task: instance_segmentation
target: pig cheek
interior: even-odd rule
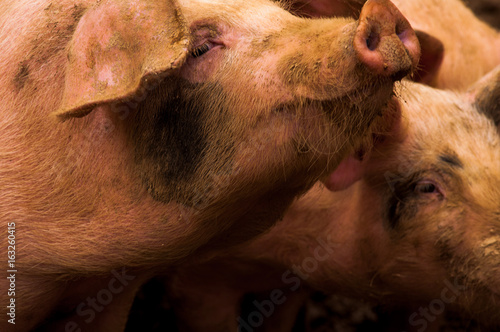
[[[221,83],[224,85],[224,90],[234,97],[242,107],[242,115],[253,117],[268,113],[275,109],[278,105],[288,103],[293,100],[293,96],[290,90],[286,88],[283,82],[284,78],[276,68],[279,57],[272,52],[263,51],[255,55],[248,45],[245,46],[241,45],[247,56],[244,57],[235,53],[228,53],[228,61],[219,75]],[[235,83],[236,78],[238,83]]]
[[[213,84],[192,84],[186,80],[172,77],[166,80],[162,86],[150,92],[147,99],[140,105],[128,122],[131,143],[134,147],[136,169],[153,198],[162,202],[177,201],[190,206],[205,205],[208,200],[216,199],[226,187],[221,185],[214,189],[213,184],[220,174],[231,172],[232,155],[234,150],[235,138],[232,131],[234,123],[224,102],[223,92],[220,86]]]
[[[481,276],[483,281],[491,287],[491,288],[497,295],[500,294],[500,284],[498,280],[498,276],[500,263],[500,236],[496,235],[491,235],[478,241],[478,245],[476,248],[476,255],[478,258],[480,267],[484,267],[482,270],[483,275]]]
[[[410,272],[419,275],[419,270],[427,270],[431,265],[438,275],[446,276],[445,270],[448,266],[448,262],[458,254],[464,234],[464,228],[460,226],[463,219],[464,211],[460,209],[454,209],[449,205],[434,201],[434,202],[417,203],[413,205],[407,204],[408,210],[402,213],[396,228],[388,230],[392,241],[396,247],[403,248],[407,250],[400,250],[402,256],[414,261],[415,265],[412,268]]]
[[[239,142],[239,159],[242,167],[249,164],[248,160],[262,159],[260,160],[277,159],[284,156],[279,153],[285,150],[294,141],[299,129],[299,123],[301,119],[297,116],[295,107],[282,106],[293,99],[288,90],[282,88],[278,74],[272,69],[273,61],[269,57],[263,56],[251,61],[252,65],[249,68],[247,62],[237,64],[233,62],[222,67],[216,74],[213,79],[220,83],[221,88],[225,96],[225,102],[233,120],[233,125],[236,129],[235,133]]]
[[[462,217],[462,229],[453,233],[448,236],[449,240],[450,254],[453,254],[454,261],[461,262],[468,262],[468,264],[453,264],[452,267],[455,271],[466,278],[472,283],[487,285],[487,287],[498,294],[500,294],[500,285],[498,282],[498,275],[500,263],[500,239],[498,227],[495,227],[490,224],[485,224],[485,221],[489,219],[482,210],[480,213],[468,210],[465,214],[465,218]],[[461,220],[457,218],[453,220]]]
[[[437,226],[441,219],[447,218],[446,210],[440,210],[433,207],[416,206],[418,212],[414,214],[415,209],[411,208],[408,212],[402,214],[398,230],[385,227],[379,240],[373,244],[373,248],[377,248],[378,253],[377,260],[371,258],[378,270],[379,279],[383,288],[388,289],[396,293],[402,292],[410,295],[416,300],[421,299],[425,300],[435,297],[441,290],[441,281],[449,277],[448,263],[455,251],[454,246],[442,235],[452,231],[446,228]],[[389,224],[385,220],[382,224]]]
[[[192,83],[201,83],[209,81],[213,78],[220,67],[221,67],[222,55],[220,51],[221,46],[218,46],[211,50],[209,52],[197,58],[189,57],[184,65],[180,71],[180,76],[184,79]]]
[[[397,236],[402,236],[415,239],[415,245],[420,245],[420,237],[414,237],[412,233],[413,228],[423,226],[422,231],[429,226],[430,220],[434,220],[434,215],[439,212],[440,202],[429,199],[424,199],[422,200],[418,198],[402,199],[395,197],[398,202],[392,201],[393,205],[388,208],[388,226],[397,233]],[[438,225],[437,221],[430,224]]]

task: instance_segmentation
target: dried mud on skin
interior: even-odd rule
[[[299,312],[293,332],[393,332],[410,331],[408,323],[409,316],[412,314],[412,310],[390,309],[390,306],[374,306],[362,301],[336,295],[325,295],[319,292],[312,295]],[[168,302],[168,298],[164,288],[162,279],[157,278],[152,280],[141,289],[136,298],[129,317],[126,332],[177,332],[174,313]],[[500,0],[463,0],[481,19],[500,30]],[[443,316],[443,321],[437,330],[441,332],[462,332],[496,331],[478,326],[476,322],[448,314]]]

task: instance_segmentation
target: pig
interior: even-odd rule
[[[422,49],[422,55],[417,72],[414,76],[415,80],[439,88],[444,88],[464,92],[473,83],[500,64],[500,32],[476,17],[472,11],[460,0],[394,0],[393,2],[408,20],[417,33]],[[298,14],[312,17],[351,16],[357,16],[365,0],[291,0],[290,11]]]
[[[410,25],[389,0],[369,0],[358,21],[348,18],[312,20],[296,17],[269,0],[122,0],[75,0],[49,1],[7,0],[0,3],[0,74],[0,208],[2,257],[9,257],[7,275],[0,279],[0,302],[9,313],[0,315],[0,330],[5,331],[119,331],[123,329],[129,308],[139,285],[159,270],[165,271],[199,253],[241,242],[269,228],[298,194],[305,192],[318,178],[335,168],[343,157],[362,146],[391,98],[394,82],[412,71],[419,60],[419,43]]]
[[[422,332],[446,309],[478,320],[482,325],[496,328],[500,327],[500,105],[500,66],[472,87],[469,92],[460,94],[406,81],[397,87],[398,105],[387,112],[389,127],[380,127],[374,138],[374,148],[357,167],[362,167],[363,178],[349,186],[338,186],[340,167],[292,204],[284,218],[266,233],[229,251],[212,254],[179,268],[167,281],[171,303],[175,311],[181,331],[291,331],[298,309],[311,289],[394,305],[414,305],[416,309],[406,318],[410,327]],[[253,301],[254,307],[243,314],[239,308],[246,293],[265,294],[264,298]]]

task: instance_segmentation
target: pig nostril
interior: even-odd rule
[[[408,38],[408,33],[409,31],[407,29],[401,28],[398,26],[396,26],[396,30],[395,32],[399,39],[404,43]]]
[[[357,57],[370,70],[376,74],[399,80],[416,67],[420,52],[420,48],[416,36],[409,23],[394,5],[388,0],[367,0],[363,8],[359,17],[359,21],[354,40],[354,45]]]
[[[395,34],[399,36],[403,35],[404,34],[406,29],[402,28],[401,28],[400,24],[396,24],[395,29]]]
[[[378,34],[371,32],[367,39],[366,40],[366,45],[369,50],[372,51],[376,50],[377,47],[379,43],[379,38]]]

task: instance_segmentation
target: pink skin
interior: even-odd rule
[[[17,247],[16,266],[20,272],[17,279],[17,329],[27,331],[42,325],[47,332],[76,322],[83,331],[121,331],[136,290],[145,279],[207,252],[243,242],[265,231],[280,218],[292,201],[337,166],[342,158],[361,145],[392,95],[394,80],[413,70],[419,51],[397,37],[395,30],[407,28],[401,17],[388,2],[374,8],[391,22],[374,19],[360,24],[375,31],[387,24],[395,28],[392,37],[383,32],[381,49],[356,49],[354,41],[359,23],[353,19],[306,20],[295,16],[267,0],[204,1],[200,0],[46,1],[0,1],[0,51],[0,221],[16,221]],[[109,286],[113,271],[126,267],[134,279],[96,319],[87,322],[78,311],[80,304]],[[365,52],[380,53],[390,71],[384,73]],[[7,227],[3,227],[0,254],[6,256]],[[4,314],[0,318],[0,331],[12,327]],[[8,288],[7,278],[0,278],[0,289]],[[0,304],[10,300],[5,292],[0,295]],[[392,54],[405,54],[404,58],[393,58]]]
[[[334,172],[330,174],[327,178],[322,181],[325,186],[332,191],[339,191],[347,188],[353,183],[361,179],[362,175],[362,164],[360,160],[353,156],[349,156],[341,162],[341,163]]]

